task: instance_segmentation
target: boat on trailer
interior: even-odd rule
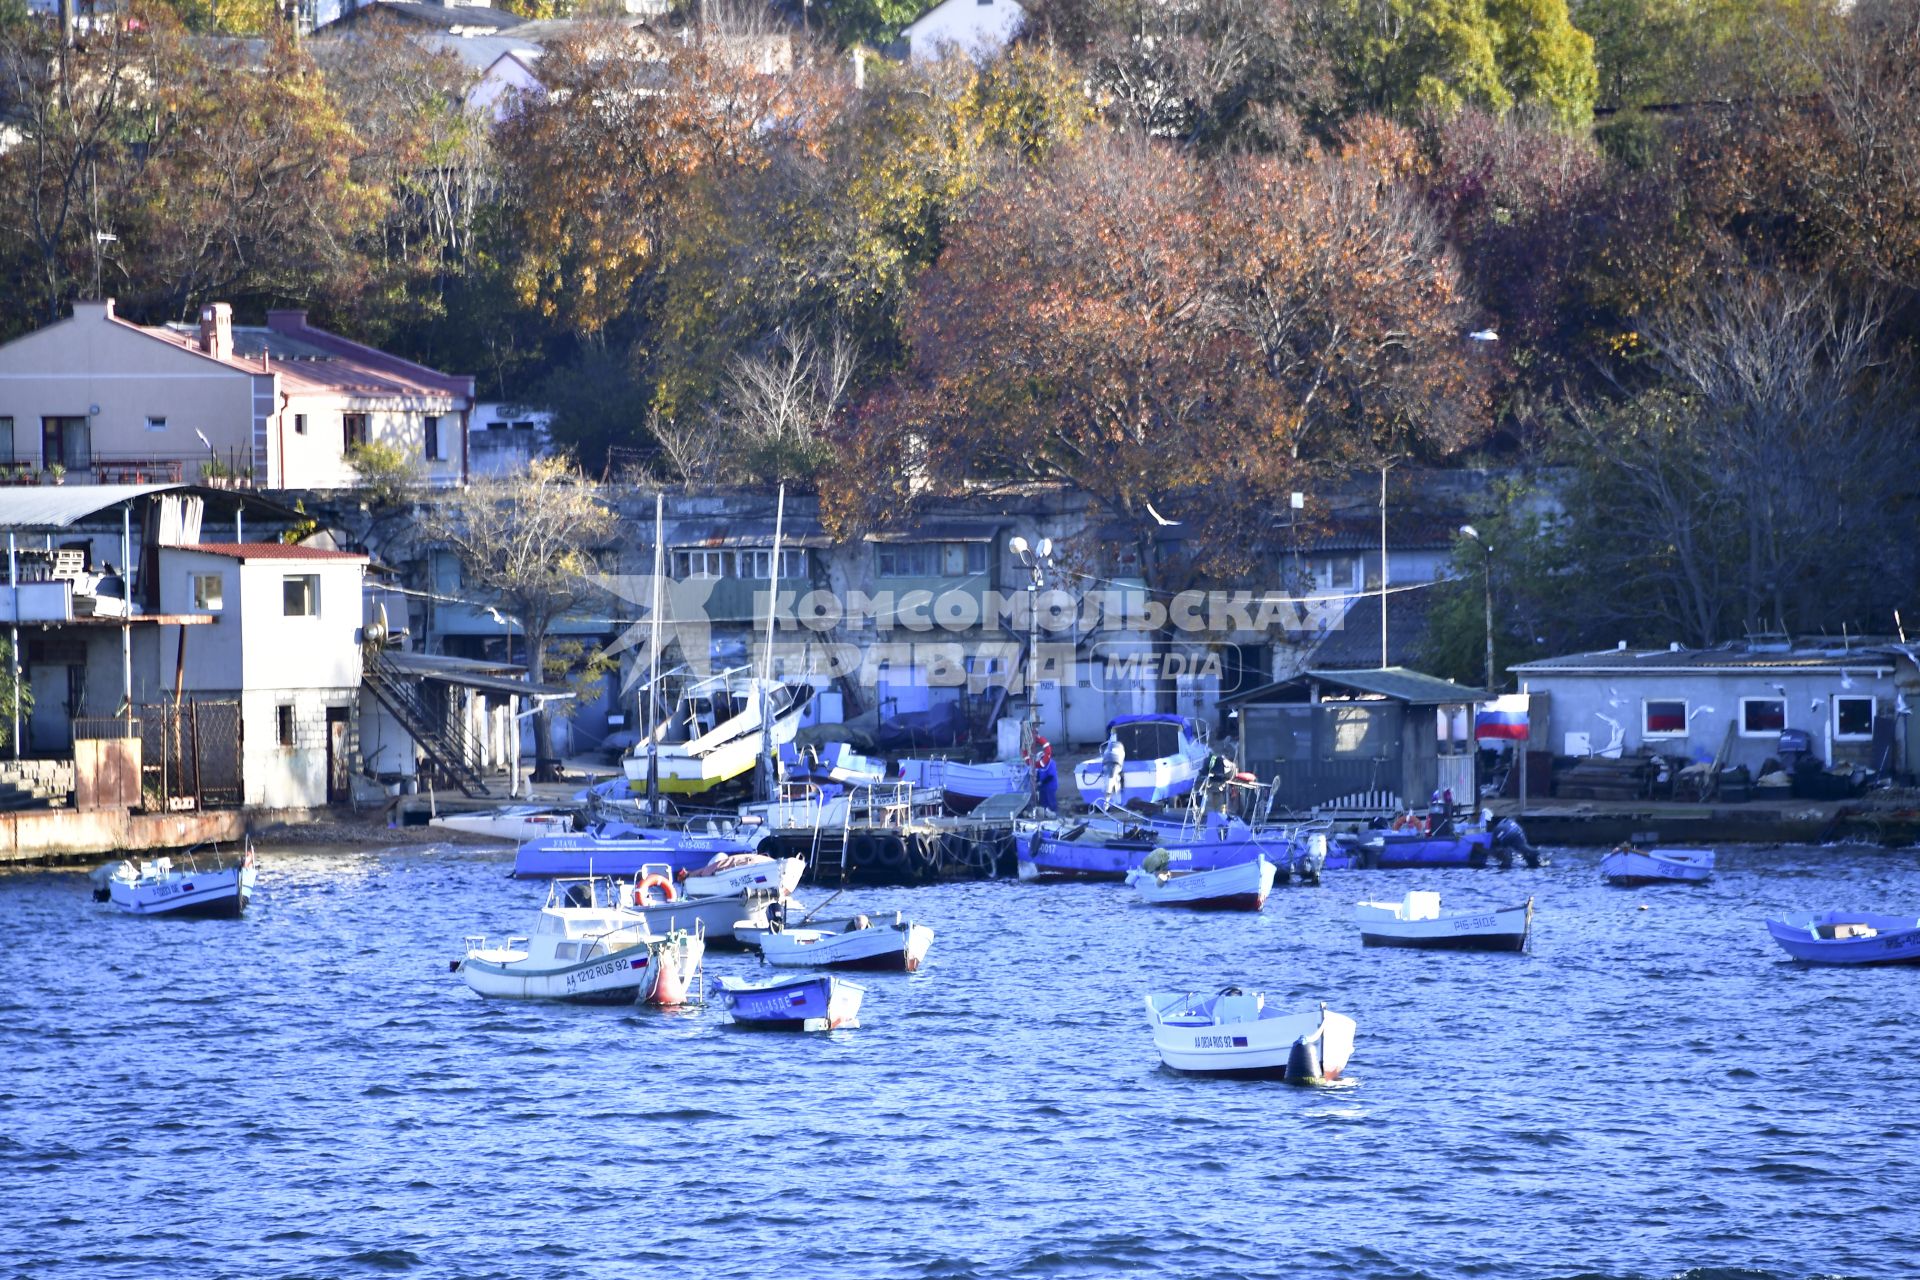
[[[1089,806],[1114,800],[1122,804],[1161,803],[1189,794],[1211,753],[1203,726],[1189,717],[1167,714],[1145,714],[1115,717],[1107,726],[1109,738],[1117,739],[1125,753],[1117,793],[1109,787],[1110,771],[1103,757],[1083,761],[1074,768],[1074,780],[1082,798]]]
[[[623,770],[633,793],[645,794],[651,761],[660,791],[674,795],[699,794],[738,777],[757,766],[768,735],[762,725],[770,717],[774,749],[792,743],[813,692],[812,685],[764,678],[736,679],[737,671],[701,682],[688,692],[673,715],[656,726],[623,760]]]
[[[866,989],[829,973],[788,976],[760,983],[731,976],[714,978],[709,991],[727,1008],[734,1024],[753,1029],[801,1031],[819,1031],[858,1027],[857,1015]]]
[[[1657,848],[1642,850],[1629,846],[1620,846],[1605,856],[1600,863],[1600,873],[1608,883],[1623,887],[1636,887],[1661,883],[1703,884],[1711,880],[1715,867],[1715,851],[1706,849]]]
[[[256,879],[255,855],[249,844],[237,858],[223,859],[191,850],[182,855],[183,866],[167,855],[147,858],[136,857],[109,864],[96,872],[95,900],[108,902],[120,911],[133,915],[215,918],[239,918],[251,899]]]
[[[1920,963],[1920,919],[1910,916],[1838,911],[1799,913],[1766,922],[1773,940],[1793,958],[1806,963],[1849,966]]]
[[[510,935],[497,946],[481,934],[467,937],[465,957],[451,965],[477,994],[488,998],[549,999],[578,1003],[679,1005],[697,993],[705,946],[702,928],[658,934],[622,911],[617,901],[604,901],[595,879],[554,881],[545,904],[527,935]]]
[[[1515,952],[1524,951],[1530,936],[1532,897],[1519,906],[1481,911],[1442,911],[1440,893],[1428,891],[1411,891],[1399,902],[1359,902],[1354,910],[1364,946]]]
[[[1352,1018],[1331,1011],[1322,1003],[1317,1012],[1288,1014],[1268,1005],[1262,993],[1230,985],[1215,995],[1175,992],[1148,993],[1145,997],[1147,1015],[1162,1062],[1176,1071],[1230,1076],[1281,1077],[1290,1083],[1319,1084],[1339,1079],[1351,1056],[1356,1026]]]
[[[1263,856],[1256,856],[1251,860],[1208,869],[1180,870],[1175,864],[1159,863],[1156,851],[1140,869],[1129,872],[1127,878],[1145,902],[1154,905],[1183,907],[1202,910],[1261,910],[1274,885],[1276,867]]]

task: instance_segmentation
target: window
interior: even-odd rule
[[[424,459],[430,461],[437,461],[443,458],[440,439],[441,416],[429,415],[423,419],[424,451]]]
[[[165,432],[167,428],[167,419],[163,416],[147,415],[145,428],[146,432]]]
[[[983,542],[973,543],[939,543],[880,544],[876,549],[876,571],[880,577],[958,577],[986,573],[988,565],[989,545]]]
[[[89,418],[84,417],[45,417],[43,421],[43,467],[49,468],[58,465],[69,471],[89,470],[91,466],[91,435]]]
[[[740,561],[739,570],[740,576],[763,580],[768,577],[773,553],[770,549],[739,552]],[[781,553],[780,574],[781,578],[795,578],[807,576],[805,551],[801,550],[782,549]]]
[[[343,431],[343,449],[349,451],[368,442],[368,415],[364,413],[346,413],[342,415]]]
[[[1781,697],[1741,698],[1741,705],[1739,734],[1743,737],[1775,737],[1787,727],[1785,698]]]
[[[10,416],[0,416],[0,462],[12,463],[15,459],[14,446],[14,419]]]
[[[293,427],[296,434],[303,436],[307,434],[307,415],[303,413],[294,414],[293,423]]]
[[[276,707],[276,739],[279,746],[289,748],[295,746],[294,709],[291,704],[281,704]]]
[[[285,575],[283,579],[283,615],[288,617],[317,616],[318,598],[318,575]]]
[[[1836,740],[1866,741],[1872,739],[1875,725],[1876,701],[1872,696],[1837,696],[1833,698],[1834,736]]]
[[[1343,555],[1318,557],[1312,564],[1313,584],[1318,590],[1329,592],[1345,592],[1361,589],[1364,585],[1363,569],[1364,561],[1362,555]]]
[[[1688,706],[1685,700],[1648,699],[1643,704],[1643,737],[1685,737],[1688,730]]]
[[[213,612],[223,610],[223,576],[218,573],[192,575],[192,595],[194,608],[199,611]]]
[[[726,551],[700,549],[676,551],[674,555],[674,575],[681,579],[716,579],[730,576],[732,555]]]

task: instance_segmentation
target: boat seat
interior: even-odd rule
[[[1219,1023],[1235,1023],[1256,1021],[1259,1016],[1261,998],[1258,994],[1223,995],[1215,1001],[1214,1012],[1215,1020]]]
[[[1440,912],[1440,893],[1432,891],[1409,891],[1404,899],[1404,919],[1410,921],[1438,919]]]

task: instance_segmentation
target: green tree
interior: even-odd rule
[[[1499,112],[1531,103],[1566,124],[1584,124],[1589,117],[1596,87],[1592,40],[1571,24],[1564,0],[1331,0],[1322,17],[1324,37],[1352,107],[1409,116],[1430,108],[1448,112],[1473,103]]]

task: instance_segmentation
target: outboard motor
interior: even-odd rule
[[[768,905],[766,913],[767,931],[771,933],[779,933],[783,931],[786,923],[787,912],[785,902],[777,899]]]

